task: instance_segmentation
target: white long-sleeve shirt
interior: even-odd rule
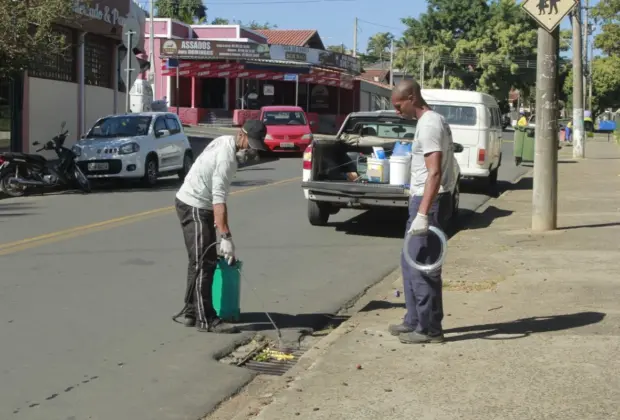
[[[222,204],[226,202],[232,180],[237,170],[235,136],[220,136],[212,141],[197,158],[192,166],[176,196],[182,202],[193,207],[212,210],[214,204]]]

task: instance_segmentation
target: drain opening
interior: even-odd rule
[[[282,354],[273,349],[266,348],[240,365],[249,369],[265,375],[282,376],[296,364],[301,356],[309,349],[304,346],[283,354],[284,358],[282,360],[278,360],[278,355]]]

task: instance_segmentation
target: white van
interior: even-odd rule
[[[422,96],[434,111],[442,114],[451,127],[454,142],[463,145],[463,152],[455,154],[463,178],[483,178],[491,189],[497,184],[498,171],[501,164],[502,155],[501,151],[502,139],[501,112],[495,98],[488,94],[472,91],[440,89],[422,89]]]

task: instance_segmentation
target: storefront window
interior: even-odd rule
[[[112,67],[111,58],[113,55],[113,45],[111,41],[102,37],[87,34],[86,38],[84,54],[85,84],[108,88],[112,88]]]
[[[10,100],[10,83],[6,80],[0,79],[0,152],[10,150],[11,138],[11,126],[12,116]]]
[[[71,29],[62,27],[58,27],[53,30],[65,37],[65,47],[57,54],[42,57],[39,63],[33,66],[32,70],[29,71],[30,76],[40,78],[70,82],[77,82],[77,76],[76,57],[75,32]]]

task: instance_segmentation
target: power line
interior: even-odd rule
[[[227,5],[231,6],[240,5],[260,5],[283,4],[300,4],[323,3],[355,2],[359,0],[274,0],[270,1],[260,0],[243,0],[241,1],[224,1],[208,2],[207,7],[211,5]],[[137,3],[143,8],[148,7],[150,4],[149,0],[144,0]]]
[[[361,22],[375,26],[384,28],[389,29],[395,30],[400,32],[404,31],[404,28],[398,28],[391,26],[380,24],[373,22],[368,21],[361,19],[358,18],[358,21]]]

